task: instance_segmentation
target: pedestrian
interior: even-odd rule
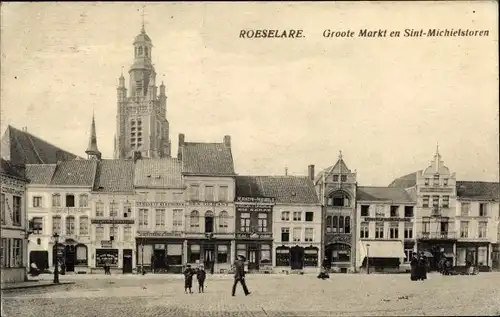
[[[206,276],[206,273],[202,264],[198,269],[197,272],[197,279],[199,287],[199,293],[204,293],[204,284]]]
[[[427,279],[427,261],[424,252],[421,252],[418,261],[418,267],[419,275],[418,273],[419,279],[419,280],[423,280],[422,281]]]
[[[245,272],[244,267],[245,257],[241,255],[237,255],[237,259],[234,263],[234,281],[232,289],[232,296],[235,296],[236,287],[238,282],[242,285],[243,290],[246,296],[250,295],[250,293],[248,290],[245,279]]]
[[[192,293],[192,285],[193,275],[194,273],[190,265],[188,265],[190,264],[186,265],[186,269],[184,270],[185,286],[185,293],[187,294],[188,290],[191,295]]]
[[[410,278],[412,281],[416,281],[420,279],[419,276],[420,271],[419,270],[418,261],[418,257],[416,252],[412,252],[412,257],[410,261],[410,265],[411,269],[410,274]]]
[[[324,280],[329,278],[329,275],[327,270],[325,266],[322,266],[320,270],[320,272],[318,276],[318,278]]]

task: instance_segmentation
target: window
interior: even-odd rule
[[[404,217],[408,218],[412,218],[414,214],[413,206],[405,206],[404,211]]]
[[[384,223],[382,222],[377,222],[375,225],[375,238],[378,239],[383,239],[384,237]]]
[[[9,260],[7,240],[6,238],[1,238],[1,261],[0,265],[2,268],[10,266],[9,265]]]
[[[344,244],[337,243],[332,245],[332,262],[349,262],[350,260],[350,246],[345,244]]]
[[[333,233],[337,233],[338,231],[338,216],[333,216],[332,227],[332,231]]]
[[[333,175],[333,182],[338,182],[339,180],[339,175]]]
[[[290,266],[290,251],[288,248],[278,247],[280,248],[276,248],[276,266]]]
[[[430,196],[426,195],[424,195],[422,201],[422,207],[427,207],[425,208],[429,207],[429,204]]]
[[[390,239],[399,239],[399,223],[395,222],[390,224]]]
[[[290,219],[290,212],[288,211],[282,211],[281,214],[281,220],[284,221],[289,221]]]
[[[488,260],[487,256],[488,252],[488,247],[484,246],[481,246],[479,247],[478,248],[477,263],[479,266],[483,266],[487,264]]]
[[[191,185],[189,189],[189,200],[194,201],[198,201],[199,199],[199,186],[197,185]]]
[[[390,209],[390,217],[399,217],[399,206],[391,206]]]
[[[126,218],[130,218],[132,215],[132,208],[130,203],[124,203],[123,208],[123,217]]]
[[[138,49],[138,55],[141,56],[142,56],[143,52],[143,48],[141,45]]]
[[[147,228],[148,226],[148,209],[139,209],[139,227],[143,228]]]
[[[326,221],[326,231],[327,233],[331,233],[332,231],[332,216],[327,216]]]
[[[439,207],[439,196],[435,196],[437,195],[433,196],[432,195],[433,208],[436,209]]]
[[[34,217],[32,220],[32,228],[33,234],[42,234],[43,232],[43,218],[41,217]]]
[[[460,224],[460,237],[463,238],[467,238],[468,236],[468,225],[469,225],[468,221],[461,221]]]
[[[228,213],[225,211],[221,211],[219,215],[219,232],[223,233],[227,232],[228,229],[229,217]]]
[[[17,196],[13,196],[13,212],[12,217],[13,225],[16,226],[20,226],[22,225],[21,218],[21,197]]]
[[[369,207],[371,206],[367,205],[362,205],[361,208],[361,217],[369,217]]]
[[[55,207],[60,207],[61,205],[61,198],[60,194],[56,194],[52,195],[52,206]]]
[[[149,56],[148,47],[144,47],[145,55],[147,58]]]
[[[174,209],[173,212],[173,231],[177,232],[182,231],[183,221],[182,222],[183,214],[183,210],[181,209]]]
[[[272,263],[271,258],[271,246],[266,244],[262,244],[260,248],[260,263],[263,264],[270,264]]]
[[[413,254],[413,248],[405,248],[404,251],[405,255],[405,259],[404,262],[410,262],[412,258]]]
[[[305,228],[305,236],[304,241],[307,242],[312,242],[314,237],[313,235],[314,231],[314,229],[312,228]]]
[[[124,227],[123,230],[124,241],[131,241],[132,239],[132,227],[129,225],[128,225]]]
[[[300,242],[301,240],[302,232],[300,231],[302,231],[300,227],[297,227],[293,229],[293,241],[296,242]]]
[[[345,229],[344,233],[349,234],[350,232],[350,216],[346,216],[345,219]]]
[[[59,216],[53,216],[52,219],[52,232],[55,233],[61,234],[61,217]]]
[[[376,205],[375,208],[375,216],[378,217],[385,217],[385,206],[383,205]]]
[[[430,231],[430,218],[428,217],[423,217],[422,223],[423,227],[422,232],[425,233],[429,233]]]
[[[81,265],[85,266],[88,264],[87,253],[87,247],[84,245],[78,245],[76,248],[76,265]]]
[[[338,228],[338,232],[340,233],[344,233],[344,216],[339,216]]]
[[[240,216],[240,228],[242,232],[250,232],[250,213],[241,213]]]
[[[228,246],[226,245],[218,245],[217,248],[217,263],[227,263],[229,259],[228,258]]]
[[[88,235],[89,233],[89,221],[88,217],[82,216],[79,219],[79,234],[82,235]]]
[[[266,213],[258,213],[258,232],[267,232],[267,218],[268,214]]]
[[[227,201],[228,199],[228,186],[219,186],[218,195],[218,200],[221,201]]]
[[[38,208],[42,207],[42,197],[38,196],[34,196],[33,199],[33,206],[34,208]]]
[[[487,236],[487,222],[484,222],[482,221],[478,223],[478,237],[481,238],[486,238]]]
[[[440,224],[440,231],[442,235],[447,235],[449,227],[449,219],[447,218],[442,218]]]
[[[65,206],[68,207],[75,207],[75,196],[71,194],[67,194],[65,197]]]
[[[156,209],[155,212],[155,221],[156,229],[161,229],[165,228],[165,218],[166,216],[165,209]]]
[[[479,216],[482,217],[487,217],[488,215],[487,208],[487,204],[485,203],[480,203],[479,206]]]
[[[405,223],[404,234],[404,238],[407,239],[413,239],[413,223]]]
[[[450,197],[448,196],[443,196],[442,199],[442,207],[444,208],[448,208],[449,206],[449,201]]]
[[[75,218],[72,216],[67,216],[66,219],[66,235],[74,235],[75,233]]]
[[[96,202],[96,217],[104,217],[104,206],[102,202]]]
[[[109,235],[111,237],[108,239],[112,241],[115,240],[118,238],[118,227],[114,226],[116,225],[112,225],[108,228],[110,229],[109,232],[110,232]]]
[[[194,263],[198,260],[200,260],[200,245],[198,244],[192,244],[194,245],[190,245],[189,260],[190,263]]]
[[[1,219],[1,223],[4,224],[5,224],[6,210],[6,205],[5,194],[2,193],[0,197],[1,197],[0,201]]]
[[[110,217],[117,217],[118,215],[118,204],[115,202],[111,202],[109,206],[110,213]]]
[[[199,212],[195,210],[193,210],[190,214],[190,228],[195,231],[199,229],[200,225],[199,224]]]
[[[333,193],[331,197],[332,197],[332,202],[331,206],[338,207],[350,207],[350,200],[349,196],[345,193],[341,191],[336,191],[338,192]]]
[[[341,175],[341,182],[346,182],[347,180],[347,175]]]
[[[83,208],[88,207],[88,195],[86,194],[81,194],[79,197],[79,207]]]
[[[433,185],[439,185],[439,175],[434,175],[433,178]]]
[[[448,179],[446,178],[443,179],[443,184],[444,186],[448,186]]]
[[[293,221],[301,221],[301,218],[302,212],[298,211],[300,212],[293,212]]]
[[[308,222],[312,222],[314,219],[314,212],[306,212],[305,215],[305,221]]]
[[[12,245],[12,254],[13,266],[11,267],[24,267],[23,262],[24,264],[23,257],[23,240],[21,239],[12,239],[13,244]]]
[[[97,243],[99,241],[105,240],[104,239],[104,226],[102,225],[97,225],[95,228],[95,233]]]
[[[205,186],[205,201],[214,201],[214,187],[212,186]]]
[[[430,179],[429,178],[425,178],[425,186],[428,186],[430,183]]]
[[[462,217],[469,216],[470,204],[471,203],[467,203],[463,202],[461,204],[461,215]]]
[[[314,247],[306,247],[304,251],[304,266],[307,267],[317,267],[318,265],[318,249]]]
[[[284,242],[289,242],[290,240],[290,229],[288,228],[281,228],[281,241]]]

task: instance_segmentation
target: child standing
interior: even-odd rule
[[[204,265],[200,266],[197,272],[197,277],[199,288],[199,293],[204,293],[204,284],[206,276],[206,273],[204,269]]]
[[[185,291],[186,295],[189,289],[189,293],[192,294],[192,285],[193,275],[194,273],[189,264],[186,267],[185,271],[184,269],[185,285]]]

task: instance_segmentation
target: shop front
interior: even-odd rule
[[[335,234],[327,233],[325,236],[325,241],[326,243],[324,251],[324,256],[329,270],[333,272],[347,273],[352,268],[353,252],[355,252],[355,248],[353,248],[351,242],[352,238],[352,234]]]
[[[183,244],[184,240],[181,233],[177,232],[158,232],[140,231],[137,233],[136,244],[136,260],[137,272],[141,272],[144,271],[154,273],[181,273],[183,269],[183,258],[184,254],[183,249]]]
[[[280,272],[292,270],[292,271],[311,272],[316,272],[321,263],[320,260],[319,247],[311,245],[285,245],[277,245],[275,249],[276,265],[276,270]]]
[[[492,244],[492,253],[491,257],[492,263],[491,268],[492,266],[492,271],[500,271],[500,244]]]
[[[455,242],[452,240],[435,241],[431,241],[419,240],[417,244],[417,252],[419,253],[423,252],[427,259],[428,263],[428,267],[429,271],[438,271],[438,264],[440,260],[443,256],[450,260],[452,263],[456,263],[454,252]]]
[[[247,271],[250,273],[258,273],[260,272],[269,273],[273,271],[272,264],[272,233],[253,233],[253,234],[242,232],[236,232],[236,252],[235,257],[242,254],[246,259]]]
[[[366,273],[375,272],[394,273],[405,269],[399,267],[404,261],[406,256],[404,250],[404,245],[402,241],[398,240],[363,240],[359,242],[358,251],[359,249],[359,255],[356,262],[357,269],[361,272]]]
[[[90,269],[88,258],[88,247],[86,244],[78,242],[72,239],[67,239],[61,243],[60,241],[57,245],[53,245],[52,252],[52,264],[53,266],[57,258],[60,268],[63,273],[88,273]]]
[[[459,271],[466,270],[470,265],[477,267],[481,272],[485,272],[490,271],[491,266],[492,266],[489,260],[490,258],[490,243],[486,242],[457,242],[456,247],[456,270]]]
[[[203,263],[206,272],[210,274],[219,273],[227,273],[231,268],[231,262],[232,260],[230,255],[231,245],[231,240],[227,239],[218,239],[211,237],[212,238],[200,239],[193,238],[187,240],[187,264],[189,264],[193,267],[197,267]]]

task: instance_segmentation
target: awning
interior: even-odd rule
[[[362,262],[367,255],[371,258],[397,258],[401,259],[406,257],[404,250],[404,246],[401,241],[383,240],[378,241],[360,241],[359,246],[360,254],[358,266],[361,266]]]

